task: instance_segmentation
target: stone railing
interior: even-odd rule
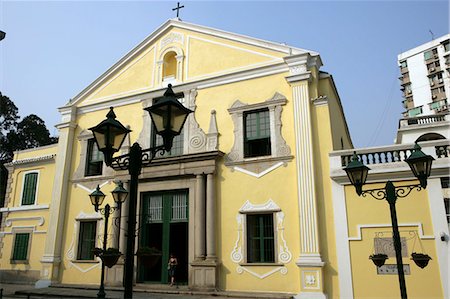
[[[399,123],[399,127],[404,127],[414,125],[426,125],[443,122],[448,121],[450,121],[450,115],[442,114],[438,114],[436,115],[432,115],[422,116],[410,118],[401,119]]]
[[[404,161],[411,153],[414,147],[414,144],[400,144],[397,145],[349,150],[341,151],[337,151],[330,153],[331,165],[332,168],[341,168],[345,166],[350,162],[355,150],[360,160],[366,165],[385,164],[400,162]],[[421,142],[422,151],[426,154],[432,155],[435,159],[446,158],[450,157],[450,140],[435,140],[431,141]]]
[[[390,163],[404,161],[411,153],[412,147],[405,149],[392,149],[386,150],[376,149],[372,152],[363,152],[357,150],[357,154],[360,160],[366,165],[377,164]],[[343,155],[341,157],[341,165],[346,166],[351,160],[353,153],[349,154]]]

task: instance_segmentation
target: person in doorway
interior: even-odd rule
[[[170,257],[168,263],[168,269],[170,280],[170,286],[173,286],[175,283],[176,268],[178,264],[178,261],[176,257],[172,252],[170,255]]]

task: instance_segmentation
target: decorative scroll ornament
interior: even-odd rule
[[[244,224],[244,218],[246,213],[259,212],[271,212],[275,213],[277,223],[276,224],[277,242],[279,243],[274,245],[278,248],[278,261],[287,264],[292,260],[292,254],[289,250],[287,243],[284,237],[284,218],[285,216],[278,205],[270,198],[266,203],[260,204],[253,204],[249,201],[246,201],[243,206],[239,209],[239,213],[236,215],[237,227],[237,237],[232,251],[230,255],[232,261],[237,264],[244,262],[243,246],[245,229]],[[286,275],[288,271],[287,267],[283,266],[275,265],[273,269],[267,272],[261,274],[249,269],[249,268],[239,264],[236,269],[238,274],[248,273],[258,278],[263,279],[275,273],[279,272],[284,275]]]
[[[168,44],[175,43],[184,44],[184,35],[179,33],[173,32],[172,32],[160,40],[160,49],[161,49],[165,48]]]
[[[235,244],[231,254],[231,260],[236,263],[240,263],[243,259],[242,248],[240,245],[240,241],[243,230],[243,221],[244,215],[240,214],[236,215],[236,220],[238,224],[237,234],[237,238]]]
[[[403,198],[408,196],[414,189],[418,191],[422,190],[421,184],[417,184],[415,185],[399,186],[395,187],[395,194],[397,198]],[[378,200],[382,200],[387,199],[387,195],[386,190],[385,188],[379,188],[377,189],[363,190],[361,194],[364,198],[368,194],[374,198]]]
[[[284,218],[284,213],[282,212],[278,212],[277,214],[276,212],[277,219],[278,225],[277,223],[277,228],[278,234],[281,240],[281,244],[279,246],[279,252],[278,257],[279,261],[280,261],[284,263],[288,263],[292,260],[292,255],[287,246],[286,239],[285,241],[284,234],[284,224],[283,226]]]
[[[235,101],[228,110],[234,125],[234,143],[232,149],[225,157],[225,165],[235,171],[237,171],[259,178],[267,174],[275,169],[287,164],[288,161],[292,160],[291,151],[282,135],[282,123],[281,118],[282,110],[282,106],[287,104],[287,98],[281,94],[276,92],[272,97],[263,102],[248,104],[244,103],[239,100]],[[244,154],[244,113],[251,111],[259,110],[260,109],[269,109],[271,155],[258,157],[246,158]]]

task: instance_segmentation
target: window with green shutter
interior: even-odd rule
[[[30,173],[26,173],[24,177],[24,181],[22,197],[22,205],[31,205],[35,204],[36,194],[37,184],[38,174],[37,172],[34,172]]]
[[[79,235],[77,255],[77,260],[94,260],[94,255],[93,250],[95,247],[96,235],[96,231],[97,221],[84,221],[79,223],[80,224]]]
[[[17,261],[26,261],[28,258],[28,249],[30,234],[28,233],[16,233],[15,236],[14,246],[12,260]]]
[[[249,214],[247,217],[247,263],[274,263],[275,261],[274,229],[273,214]]]
[[[271,155],[270,128],[270,124],[269,109],[263,109],[262,110],[252,111],[244,113],[244,157],[251,157],[264,156]]]

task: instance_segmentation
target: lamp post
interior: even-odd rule
[[[96,126],[89,129],[93,132],[95,140],[100,151],[104,154],[105,164],[110,167],[116,170],[128,170],[130,175],[129,190],[130,201],[128,207],[128,220],[125,262],[124,283],[124,298],[132,298],[133,293],[134,262],[136,218],[137,193],[138,189],[138,177],[141,172],[142,167],[149,165],[158,152],[170,151],[172,147],[174,137],[180,134],[187,117],[192,111],[181,104],[177,99],[172,89],[172,85],[170,83],[162,99],[152,106],[145,109],[150,115],[157,134],[163,137],[163,145],[153,147],[143,150],[137,142],[132,145],[128,154],[123,155],[113,158],[113,154],[119,150],[127,134],[132,131],[125,127],[118,121],[112,107],[111,107],[106,119]]]
[[[101,279],[100,284],[99,291],[97,295],[98,298],[105,298],[104,284],[105,264],[105,260],[107,253],[107,243],[108,225],[108,221],[111,213],[118,209],[120,210],[122,204],[125,200],[127,196],[127,191],[123,189],[123,186],[119,185],[112,192],[114,200],[117,204],[117,207],[112,207],[108,204],[103,208],[98,208],[102,204],[105,197],[105,194],[101,191],[99,185],[90,195],[91,202],[94,206],[96,212],[100,212],[105,218],[104,232],[103,241],[103,249],[96,251],[96,255],[100,256],[102,261],[101,274]],[[120,256],[120,252],[117,251],[117,255]],[[120,189],[121,186],[123,190]]]
[[[432,162],[435,159],[429,155],[425,155],[421,150],[421,147],[416,143],[413,151],[409,157],[405,159],[416,178],[418,178],[420,183],[409,185],[396,187],[391,181],[388,180],[384,188],[366,190],[362,190],[362,187],[365,183],[370,169],[361,162],[355,152],[350,163],[344,168],[350,181],[355,188],[358,195],[366,196],[368,194],[378,200],[385,200],[389,203],[393,234],[393,240],[396,258],[398,275],[401,297],[403,299],[407,299],[407,293],[402,258],[400,233],[399,233],[396,209],[396,204],[397,198],[402,198],[408,196],[412,190],[416,189],[418,191],[427,187],[427,179],[430,175]]]

